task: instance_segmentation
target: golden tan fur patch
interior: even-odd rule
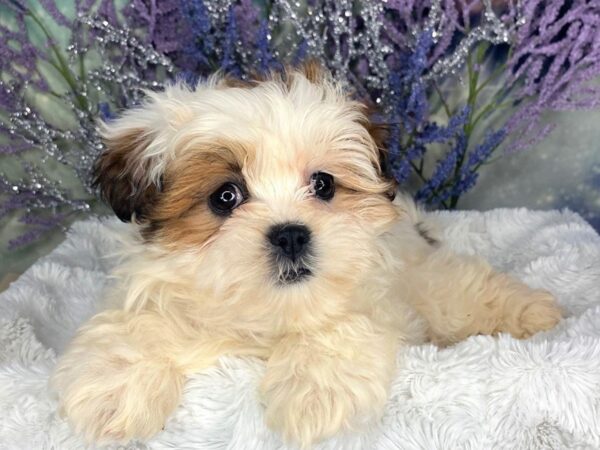
[[[317,84],[322,83],[324,79],[328,74],[321,63],[315,58],[310,58],[298,66],[296,70],[290,69],[287,71],[293,74],[294,73],[300,73],[313,84]]]
[[[244,182],[240,172],[240,166],[231,153],[226,150],[208,152],[200,150],[196,153],[176,161],[164,176],[163,189],[154,207],[148,216],[143,232],[146,239],[155,239],[170,248],[179,248],[200,247],[217,232],[225,218],[212,213],[208,201],[210,195],[225,182],[233,181],[242,186]]]

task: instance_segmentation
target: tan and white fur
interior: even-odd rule
[[[147,438],[160,431],[179,402],[186,377],[217,363],[221,355],[253,356],[265,360],[266,372],[259,389],[268,426],[305,448],[344,429],[358,429],[380,418],[396,366],[398,347],[427,340],[448,346],[471,335],[508,333],[520,339],[554,326],[562,317],[553,297],[494,270],[478,257],[455,255],[435,237],[427,218],[405,196],[390,200],[396,186],[382,174],[379,145],[363,104],[350,99],[344,89],[313,64],[254,82],[238,83],[216,75],[192,89],[176,83],[161,93],[149,93],[147,103],[102,126],[107,147],[97,166],[97,180],[103,194],[120,218],[134,222],[134,233],[122,252],[127,256],[115,273],[120,283],[108,296],[110,307],[84,324],[58,363],[52,382],[60,397],[61,410],[89,441],[126,441],[133,438]],[[303,257],[288,261],[278,254],[280,242],[267,238],[281,224],[301,226],[310,242]],[[210,196],[227,181],[239,186],[244,200],[227,214],[216,214]],[[335,192],[331,199],[318,198],[314,180],[319,172],[333,177]]]

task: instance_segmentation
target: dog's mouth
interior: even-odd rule
[[[297,283],[306,279],[312,275],[311,270],[306,267],[298,267],[296,268],[290,268],[280,273],[278,278],[279,283],[287,285]]]

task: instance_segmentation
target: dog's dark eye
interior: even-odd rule
[[[213,212],[219,215],[227,215],[244,201],[244,195],[241,188],[233,182],[226,182],[210,195],[209,200],[209,204]]]
[[[334,195],[335,191],[335,187],[334,180],[333,176],[327,173],[323,172],[315,172],[311,177],[311,186],[312,190],[317,197],[323,200],[330,200]]]

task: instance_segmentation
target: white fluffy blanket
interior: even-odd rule
[[[521,342],[508,337],[476,336],[443,351],[429,344],[404,349],[398,356],[399,367],[382,424],[368,433],[340,435],[319,445],[319,449],[600,449],[600,237],[578,216],[569,212],[532,212],[524,210],[497,210],[485,213],[441,213],[438,219],[447,225],[446,237],[457,252],[481,254],[499,269],[511,272],[533,286],[547,288],[555,294],[569,317],[554,330]],[[113,219],[94,219],[75,224],[66,241],[36,264],[0,296],[0,449],[83,449],[85,445],[56,414],[56,402],[47,387],[47,379],[59,354],[82,321],[92,314],[114,259],[110,256],[117,234],[126,227]],[[256,389],[264,367],[259,360],[226,358],[216,367],[192,377],[186,385],[183,402],[170,419],[164,431],[147,443],[133,443],[126,448],[229,449],[286,449],[279,437],[264,426]]]

